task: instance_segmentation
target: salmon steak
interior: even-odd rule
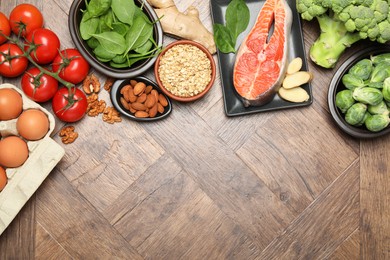
[[[260,11],[253,27],[242,43],[237,53],[233,73],[233,82],[235,90],[242,98],[243,103],[245,107],[252,106],[261,106],[271,101],[277,92],[283,80],[287,67],[288,43],[291,29],[292,19],[292,12],[288,4],[285,0],[266,0]]]

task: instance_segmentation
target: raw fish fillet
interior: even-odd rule
[[[288,44],[292,21],[292,12],[288,4],[285,0],[267,0],[260,11],[255,24],[243,42],[238,50],[234,67],[233,78],[234,86],[237,92],[242,98],[245,107],[250,106],[261,106],[271,101],[279,88],[284,77],[287,65]],[[269,31],[273,28],[273,32]]]

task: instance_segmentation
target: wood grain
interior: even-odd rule
[[[186,104],[174,102],[171,115],[163,120],[145,124],[124,119],[121,123],[111,125],[103,122],[101,117],[87,117],[74,124],[80,136],[74,144],[62,145],[57,131],[65,124],[57,120],[53,139],[65,149],[66,154],[0,237],[0,259],[265,259],[390,259],[389,188],[389,137],[372,140],[358,140],[342,132],[332,120],[327,103],[328,85],[338,67],[353,53],[368,46],[370,42],[362,41],[355,44],[344,53],[335,69],[321,69],[307,58],[308,69],[315,75],[312,84],[314,102],[309,107],[260,113],[232,118],[225,116],[221,82],[219,70],[212,90],[201,100]],[[8,15],[15,5],[24,2],[35,4],[43,12],[46,26],[57,33],[61,41],[61,48],[73,47],[67,23],[67,19],[72,0],[10,0],[0,2],[0,11]],[[209,1],[195,0],[174,0],[180,10],[184,12],[191,4],[199,9],[200,18],[208,29],[213,30]],[[319,33],[317,22],[302,21],[306,55]],[[11,79],[0,77],[0,81],[20,86],[20,78]],[[103,89],[98,96],[111,106],[109,93]],[[91,69],[103,83],[107,77]],[[164,46],[176,39],[164,36]],[[149,70],[144,75],[154,80],[153,70]],[[51,111],[50,102],[42,105]]]

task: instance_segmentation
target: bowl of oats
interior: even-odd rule
[[[194,101],[204,96],[211,88],[213,86],[216,74],[216,68],[214,60],[210,52],[202,45],[196,42],[188,40],[178,40],[165,47],[159,55],[155,63],[154,70],[156,80],[161,90],[171,99],[182,102],[189,102]]]

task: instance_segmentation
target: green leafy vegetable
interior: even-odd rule
[[[244,0],[232,0],[229,4],[226,10],[226,14],[225,18],[226,26],[217,23],[213,25],[214,35],[214,39],[217,47],[221,52],[226,53],[235,53],[236,50],[235,47],[238,36],[244,31],[245,31],[249,23],[250,15],[249,9]]]
[[[235,46],[230,32],[229,29],[224,26],[220,24],[214,24],[214,39],[217,47],[220,51],[224,53],[228,53],[235,52]]]
[[[99,19],[95,17],[92,17],[88,11],[86,11],[83,15],[80,25],[80,32],[82,39],[87,40],[91,38],[92,36],[92,34],[96,33],[97,29],[99,25]]]
[[[136,6],[133,0],[112,0],[112,5],[111,7],[114,13],[118,19],[120,21],[131,26],[133,24],[133,20]]]
[[[126,36],[126,45],[128,46],[125,52],[126,55],[130,50],[133,50],[145,44],[152,35],[153,31],[153,26],[145,20],[142,16],[138,16],[135,20],[133,25],[130,29]]]
[[[230,31],[232,35],[234,40],[234,44],[235,44],[235,40],[239,35],[241,33],[246,30],[247,27],[249,23],[250,15],[249,9],[248,7],[243,0],[233,0],[228,6],[226,12],[226,26]]]
[[[107,63],[111,66],[117,68],[124,68],[129,67],[136,62],[145,59],[156,56],[161,50],[161,46],[158,47],[153,37],[153,23],[142,9],[143,3],[140,7],[135,4],[134,0],[90,0],[86,0],[86,9],[83,14],[80,24],[80,32],[81,36],[92,50],[94,54],[99,61]]]
[[[125,40],[123,36],[115,32],[104,32],[100,34],[93,34],[92,36],[96,38],[99,42],[103,48],[110,51],[115,54],[123,54],[126,49],[125,43],[126,44]]]
[[[87,9],[91,16],[92,17],[96,17],[102,15],[109,10],[109,9],[111,5],[111,0],[91,0],[87,6]]]

